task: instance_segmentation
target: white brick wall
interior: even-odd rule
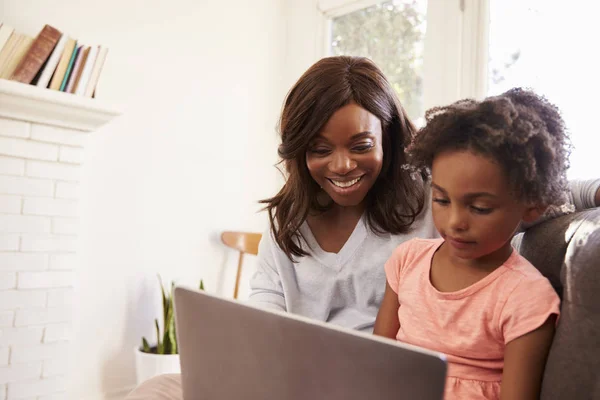
[[[65,307],[73,303],[74,293],[73,289],[54,289],[48,291],[47,304],[46,306],[49,308],[60,307]]]
[[[71,319],[71,311],[70,307],[55,307],[53,308],[45,308],[41,309],[37,308],[33,309],[28,309],[16,310],[16,313],[14,325],[18,327],[37,325],[45,325],[54,323],[67,322]]]
[[[58,359],[63,358],[67,351],[67,342],[57,342],[55,343],[28,345],[18,345],[12,346],[11,355],[11,364],[45,360]]]
[[[53,377],[62,375],[67,372],[68,364],[67,358],[63,357],[62,359],[58,359],[47,360],[43,361],[42,373],[42,377],[45,378]]]
[[[0,118],[0,132],[3,136],[7,136],[17,138],[26,138],[30,136],[31,124],[27,122],[4,118]]]
[[[66,363],[72,331],[73,286],[77,264],[78,200],[79,182],[84,153],[83,146],[88,135],[81,131],[0,118],[0,400],[11,399],[38,399],[54,400],[67,398],[65,385]]]
[[[56,191],[55,196],[56,198],[71,199],[77,199],[79,196],[79,185],[75,183],[67,182],[56,182]]]
[[[20,239],[19,235],[12,234],[6,235],[8,234],[0,234],[0,252],[9,251],[15,251],[19,250]]]
[[[6,290],[0,292],[0,310],[6,310],[28,308],[34,308],[45,307],[47,302],[47,295],[46,291],[34,290]]]
[[[19,271],[42,270],[48,269],[49,264],[49,258],[48,254],[12,252],[4,252],[0,251],[0,271]],[[18,240],[17,242],[17,249],[18,247]]]
[[[29,140],[0,137],[0,154],[7,156],[19,157],[27,159],[53,161],[57,161],[58,157],[59,147],[55,145],[40,143]]]
[[[6,176],[0,175],[0,194],[13,194],[29,196],[53,196],[54,192],[54,182],[50,180],[33,179],[24,177]]]
[[[26,344],[26,345],[35,344],[41,344],[43,335],[44,328],[40,327],[28,327],[24,328],[2,328],[0,335],[0,346],[4,346]]]
[[[12,272],[0,272],[0,290],[12,289],[16,287],[16,273]]]
[[[49,233],[51,228],[51,221],[49,218],[43,217],[19,215],[4,215],[0,214],[0,233]]]
[[[64,392],[60,392],[62,393],[51,394],[53,395],[41,396],[37,397],[37,400],[68,400],[67,394]]]
[[[71,339],[72,328],[70,323],[64,323],[60,324],[56,324],[48,325],[45,329],[43,339],[43,343],[50,343],[62,341],[67,341]]]
[[[84,152],[82,148],[63,146],[61,146],[59,152],[59,160],[60,162],[76,164],[81,164],[83,161]]]
[[[15,312],[13,311],[0,311],[0,329],[6,327],[12,327],[15,316]]]
[[[46,125],[34,124],[31,131],[31,138],[38,141],[52,143],[81,147],[85,145],[88,136],[85,132],[74,130],[66,130],[64,129]]]
[[[29,198],[24,200],[23,207],[23,214],[28,215],[54,216],[69,217],[73,217],[77,216],[77,202],[71,200],[39,198]]]
[[[30,177],[37,178],[42,178],[59,180],[70,181],[78,181],[80,174],[80,167],[75,165],[61,163],[57,163],[37,161],[31,161],[27,160],[25,166],[25,174]]]
[[[18,272],[18,278],[17,289],[33,289],[54,288],[69,287],[73,285],[74,275],[74,271],[45,271],[41,272]]]
[[[66,379],[62,377],[56,377],[58,378],[43,379],[35,381],[11,383],[8,384],[8,400],[19,400],[26,399],[29,397],[41,396],[55,393],[65,391],[66,387]]]
[[[0,174],[9,175],[15,175],[20,176],[24,175],[25,160],[17,158],[8,157],[0,156]]]
[[[79,220],[76,218],[60,218],[56,217],[52,219],[52,233],[59,235],[76,235],[79,230]]]
[[[77,259],[77,255],[73,253],[68,253],[64,254],[54,254],[50,256],[49,267],[52,270],[75,270],[78,261]]]
[[[71,236],[43,236],[23,235],[21,238],[21,251],[28,252],[45,252],[49,253],[58,252],[75,252],[77,248],[76,238]]]
[[[0,347],[0,366],[7,366],[9,363],[10,352],[10,348],[8,347]]]
[[[25,381],[42,376],[42,362],[33,362],[35,363],[12,364],[9,366],[0,368],[0,384],[5,384],[9,382],[20,382]]]
[[[0,213],[17,214],[21,212],[22,200],[20,196],[16,196],[0,195]]]

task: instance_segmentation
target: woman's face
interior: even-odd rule
[[[307,167],[312,177],[338,206],[348,207],[361,206],[368,192],[374,184],[381,170],[383,161],[382,134],[382,126],[380,120],[374,115],[354,103],[350,103],[335,112],[320,132],[309,144],[306,156]]]

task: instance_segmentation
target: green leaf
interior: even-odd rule
[[[157,339],[157,354],[164,354],[164,347],[162,342],[161,341],[158,319],[155,319],[155,323]]]
[[[170,301],[165,292],[165,291],[161,277],[158,275],[159,282],[162,296],[163,308],[163,322],[166,321],[167,315],[168,310]]]
[[[205,290],[204,287],[203,280],[201,279],[200,281],[199,290]]]
[[[151,353],[151,350],[149,345],[145,337],[142,337],[142,346],[141,351],[145,353]]]

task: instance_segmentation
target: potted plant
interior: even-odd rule
[[[136,376],[138,385],[146,380],[158,375],[169,373],[180,373],[180,365],[177,342],[175,324],[173,297],[174,283],[172,283],[168,293],[164,286],[161,277],[158,276],[162,296],[163,316],[163,331],[161,335],[158,318],[155,319],[156,339],[156,345],[151,346],[146,338],[142,336],[142,346],[135,348],[136,370]],[[202,279],[199,285],[199,290],[205,290]]]

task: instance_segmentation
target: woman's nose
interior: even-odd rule
[[[348,154],[345,152],[341,151],[333,154],[332,159],[329,165],[330,171],[338,175],[345,175],[349,173],[357,167],[356,161]]]

